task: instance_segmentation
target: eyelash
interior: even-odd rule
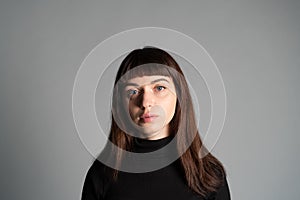
[[[129,89],[127,92],[128,97],[130,97],[139,93],[139,90],[137,89]],[[163,90],[167,88],[164,86],[158,85],[160,86],[155,86],[154,88],[159,92],[163,91]],[[157,89],[160,88],[162,89]],[[134,94],[132,93],[135,92]]]
[[[139,92],[138,91],[138,90],[131,89],[127,91],[127,95],[130,96],[134,95]],[[134,94],[132,94],[132,92],[137,92]]]
[[[161,91],[165,89],[167,88],[163,86],[156,86],[155,88],[157,89],[161,87],[163,89],[158,91]]]

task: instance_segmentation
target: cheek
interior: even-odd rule
[[[135,118],[134,117],[138,111],[138,109],[132,102],[128,102],[127,106],[129,114],[130,114],[131,118]]]
[[[177,99],[175,98],[171,98],[167,101],[166,106],[167,109],[166,110],[166,115],[170,117],[168,118],[173,118],[173,116],[175,112]]]
[[[128,110],[131,116],[133,114],[134,110],[133,105],[129,102],[127,105]]]

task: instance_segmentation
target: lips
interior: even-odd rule
[[[151,122],[158,117],[158,115],[147,113],[146,113],[142,115],[141,114],[140,118],[144,123],[148,123]]]

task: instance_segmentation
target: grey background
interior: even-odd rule
[[[223,133],[213,152],[225,165],[233,199],[297,199],[300,183],[300,159],[298,153],[300,142],[299,132],[300,124],[299,92],[300,56],[300,22],[299,1],[292,0],[278,1],[169,1],[65,1],[28,1],[1,1],[0,8],[0,86],[1,96],[0,100],[1,118],[0,122],[1,132],[0,147],[1,161],[0,170],[1,174],[0,183],[1,199],[79,199],[84,178],[87,170],[92,162],[92,158],[78,138],[72,118],[71,97],[73,84],[76,73],[85,56],[100,42],[112,35],[127,29],[148,26],[156,26],[174,29],[189,35],[205,47],[220,69],[226,88],[228,100],[228,111]]]

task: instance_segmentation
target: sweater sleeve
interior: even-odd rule
[[[88,171],[85,178],[82,191],[81,200],[103,200],[103,196],[104,180],[103,173],[100,173],[103,171],[103,167],[101,166],[100,162],[96,160],[92,165]]]

